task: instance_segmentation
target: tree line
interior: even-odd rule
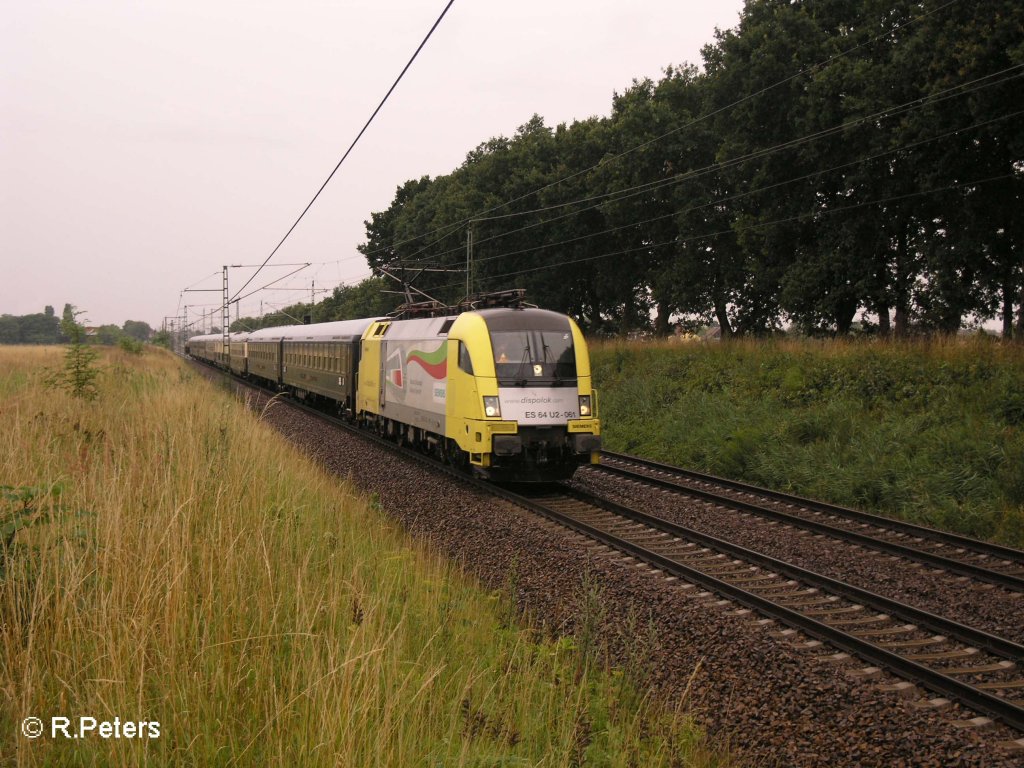
[[[669,66],[660,80],[641,79],[613,97],[611,115],[550,128],[536,115],[511,137],[484,141],[449,175],[411,180],[399,187],[389,209],[371,214],[362,251],[372,268],[417,278],[417,286],[448,301],[464,291],[469,236],[473,289],[525,286],[533,302],[573,314],[593,329],[668,328],[671,319],[720,324],[723,335],[768,333],[788,322],[807,332],[847,333],[857,319],[883,333],[906,334],[914,327],[952,333],[971,318],[1002,317],[1004,335],[1024,329],[1021,307],[1024,167],[1024,128],[1019,97],[1024,56],[1024,6],[1015,2],[878,2],[873,0],[749,1],[736,28],[720,32],[702,51],[703,66]]]
[[[76,323],[76,311],[73,305],[65,303],[61,318],[55,315],[54,307],[48,304],[42,313],[35,313],[18,316],[9,314],[0,315],[0,344],[59,344],[71,341],[62,325],[61,319],[72,324]],[[145,322],[128,320],[121,327],[111,324],[88,328],[88,335],[84,335],[83,342],[115,345],[126,339],[141,342],[149,340],[153,332],[151,327]]]
[[[231,330],[381,314],[402,300],[380,292],[387,273],[448,304],[471,292],[524,287],[531,302],[575,316],[590,332],[669,331],[672,326],[719,325],[723,336],[768,334],[789,325],[807,334],[954,332],[968,324],[999,317],[1004,337],[1024,337],[1024,110],[1019,96],[1024,74],[1024,5],[1007,0],[898,2],[873,0],[747,0],[737,28],[720,31],[702,51],[702,63],[667,67],[660,80],[642,79],[613,96],[610,115],[550,127],[536,114],[509,138],[499,136],[479,144],[451,174],[407,180],[387,209],[371,214],[360,250],[376,276],[356,286],[341,286],[323,303],[294,305],[275,316],[241,319]]]

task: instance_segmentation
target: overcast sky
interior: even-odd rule
[[[216,293],[179,293],[188,286],[219,289],[221,264],[259,264],[271,252],[329,174],[444,7],[444,0],[294,0],[288,3],[265,0],[32,0],[10,2],[0,18],[0,136],[0,313],[25,314],[73,302],[93,325],[142,320],[157,328],[165,317],[220,300]],[[389,205],[398,186],[408,179],[449,173],[478,144],[497,135],[510,136],[536,112],[550,126],[610,113],[612,92],[625,90],[634,78],[658,78],[665,65],[700,61],[700,47],[713,40],[715,28],[735,27],[742,0],[683,2],[676,0],[458,0],[352,154],[271,263],[315,262],[285,284],[306,287],[304,292],[267,291],[241,304],[243,315],[308,298],[311,282],[321,289],[359,281],[369,273],[356,247],[365,239],[364,221]],[[284,267],[264,271],[253,284],[254,288],[288,271]],[[231,286],[240,287],[253,270],[231,269]]]

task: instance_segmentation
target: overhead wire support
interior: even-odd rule
[[[230,307],[229,298],[228,265],[224,265],[222,278],[223,290],[222,327],[221,331],[222,339],[222,349],[223,359],[226,363],[229,359],[230,349],[229,343]]]
[[[311,265],[308,263],[298,265],[298,268],[258,288],[243,296],[239,296],[240,290],[231,301],[237,304],[239,302],[263,290],[266,290],[278,283],[296,274]],[[277,266],[284,266],[282,265],[274,265]]]
[[[454,0],[449,1],[435,22],[378,105],[329,175],[292,225],[281,240],[256,271],[236,293],[232,298],[236,298],[249,284],[274,256],[301,221],[339,169],[375,118],[441,22],[453,4]]]

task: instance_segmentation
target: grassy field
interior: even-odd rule
[[[978,339],[972,342],[903,344],[795,341],[743,342],[710,345],[654,343],[606,344],[592,348],[606,447],[1024,548],[1024,348]]]
[[[101,356],[97,399],[89,403],[43,385],[43,368],[60,369],[63,357],[59,349],[0,348],[0,529],[5,542],[0,566],[0,765],[570,766],[579,765],[719,765],[683,712],[659,709],[635,689],[625,675],[580,658],[571,641],[546,639],[516,624],[502,595],[484,593],[460,573],[407,538],[368,502],[312,465],[224,390],[196,377],[168,353],[152,350],[141,356],[115,350]],[[97,729],[77,739],[50,735],[51,718],[93,718]],[[103,738],[99,723],[158,722],[137,728],[143,738]],[[35,740],[21,735],[23,718],[40,717],[45,733]]]

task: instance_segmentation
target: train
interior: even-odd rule
[[[425,316],[390,316],[269,328],[229,334],[227,347],[221,334],[196,335],[185,342],[185,355],[334,412],[362,427],[433,456],[468,473],[499,482],[531,482],[569,479],[580,465],[599,462],[601,432],[587,344],[577,324],[566,315],[522,304],[442,311]]]

